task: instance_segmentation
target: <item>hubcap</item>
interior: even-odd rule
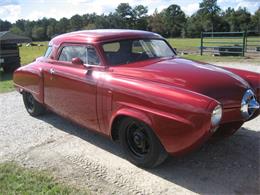
[[[136,123],[133,123],[129,125],[126,132],[126,138],[128,146],[131,152],[137,157],[141,158],[145,156],[149,151],[150,147],[149,140],[149,138],[144,127],[143,127]]]
[[[246,91],[242,99],[241,106],[241,111],[242,115],[245,119],[249,119],[260,107],[259,103],[258,103],[252,90],[250,90],[250,89]]]

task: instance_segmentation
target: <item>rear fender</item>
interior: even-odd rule
[[[36,100],[40,103],[44,103],[43,86],[43,73],[41,68],[33,68],[29,66],[25,66],[18,69],[14,72],[13,78],[14,86],[16,87],[17,91],[21,92],[21,93],[25,91],[31,93]]]

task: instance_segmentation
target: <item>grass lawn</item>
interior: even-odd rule
[[[196,50],[200,45],[200,39],[198,38],[169,38],[171,39],[167,39],[167,40],[171,45],[173,48],[177,48],[177,50]]]
[[[57,194],[90,194],[89,190],[83,189],[80,190],[70,186],[58,183],[55,179],[46,172],[42,172],[23,168],[13,163],[0,163],[0,194]]]
[[[35,43],[44,45],[42,46],[26,47],[24,43],[22,47],[19,47],[19,49],[21,60],[21,64],[24,65],[29,63],[36,59],[38,57],[43,56],[47,48],[48,42],[35,42]]]

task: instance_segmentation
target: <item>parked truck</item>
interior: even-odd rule
[[[4,32],[0,32],[0,70],[1,68],[5,71],[3,72],[12,72],[16,69],[21,66],[20,61],[19,50],[18,43],[31,42],[31,40],[30,38],[14,34],[12,32],[6,31],[2,31]]]

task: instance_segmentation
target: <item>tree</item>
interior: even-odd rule
[[[116,13],[120,18],[121,16],[122,23],[120,24],[124,27],[122,28],[132,28],[133,26],[133,17],[134,13],[132,7],[127,3],[120,3],[116,9],[115,15]]]
[[[192,15],[192,16],[187,19],[186,28],[186,36],[189,37],[198,37],[200,36],[202,31],[204,31],[203,26],[203,21],[201,16],[196,13]]]
[[[95,22],[94,23],[96,28],[99,29],[105,29],[109,28],[110,25],[108,20],[107,19],[107,15],[106,17],[103,13],[102,15],[98,16],[95,18]]]
[[[111,11],[107,17],[107,21],[109,24],[109,28],[114,29],[127,28],[125,27],[126,25],[122,20],[120,16],[119,17],[118,13],[112,13]]]
[[[235,11],[234,9],[230,8],[229,8],[224,12],[223,17],[226,22],[230,25],[230,30],[233,31],[243,31],[248,30],[249,27],[251,22],[251,14],[246,10],[248,9],[239,7],[238,10]]]
[[[258,9],[252,17],[251,20],[251,29],[256,31],[260,33],[260,6]]]
[[[235,11],[235,16],[237,20],[239,25],[238,24],[238,29],[236,30],[240,31],[244,31],[248,30],[248,27],[251,21],[251,16],[250,12],[248,12],[246,8],[242,8],[240,6],[236,12]]]
[[[166,9],[161,12],[163,12],[163,16],[164,24],[166,27],[166,31],[167,36],[174,37],[180,36],[183,28],[184,28],[186,22],[186,18],[185,14],[178,5],[172,4]]]
[[[15,34],[19,35],[23,35],[23,31],[18,27],[15,25],[14,26],[9,29],[9,30]]]
[[[223,17],[226,22],[228,22],[231,31],[235,31],[237,24],[236,25],[235,11],[234,9],[229,7],[223,14]]]
[[[34,26],[32,30],[32,38],[35,40],[44,40],[45,38],[45,32],[44,27],[36,26]]]
[[[11,27],[13,25],[9,22],[8,21],[4,21],[0,19],[0,31],[8,31]]]
[[[15,22],[15,26],[19,28],[21,31],[25,31],[25,26],[26,20],[20,19],[22,20],[18,20]]]
[[[70,27],[70,23],[68,19],[63,17],[63,18],[60,19],[60,22],[59,20],[56,27],[57,29],[57,34],[62,34],[68,32],[68,31]]]
[[[46,34],[49,39],[51,39],[52,36],[55,35],[55,27],[52,25],[48,25],[47,28]]]
[[[72,16],[70,20],[70,27],[72,31],[78,30],[82,29],[83,25],[82,18],[80,15],[76,14],[77,15]]]
[[[58,33],[57,24],[57,23],[56,19],[52,18],[51,17],[48,21],[49,25],[47,27],[46,31],[46,35],[48,39],[51,39],[53,36],[54,35]]]
[[[199,5],[198,15],[202,17],[203,21],[203,26],[204,30],[209,31],[210,28],[212,32],[215,30],[214,27],[218,22],[218,17],[221,10],[219,6],[217,4],[217,0],[203,0]]]
[[[166,28],[165,24],[164,23],[164,19],[161,13],[158,13],[158,11],[156,8],[153,14],[153,15],[148,18],[148,29],[152,31],[160,34],[165,36]]]
[[[24,35],[32,38],[32,31],[33,27],[35,24],[35,23],[33,20],[32,22],[28,20],[26,20],[24,26]]]
[[[134,7],[133,12],[134,23],[133,27],[134,29],[145,30],[147,29],[147,25],[148,25],[147,19],[148,7],[146,7],[142,5],[138,5]]]

